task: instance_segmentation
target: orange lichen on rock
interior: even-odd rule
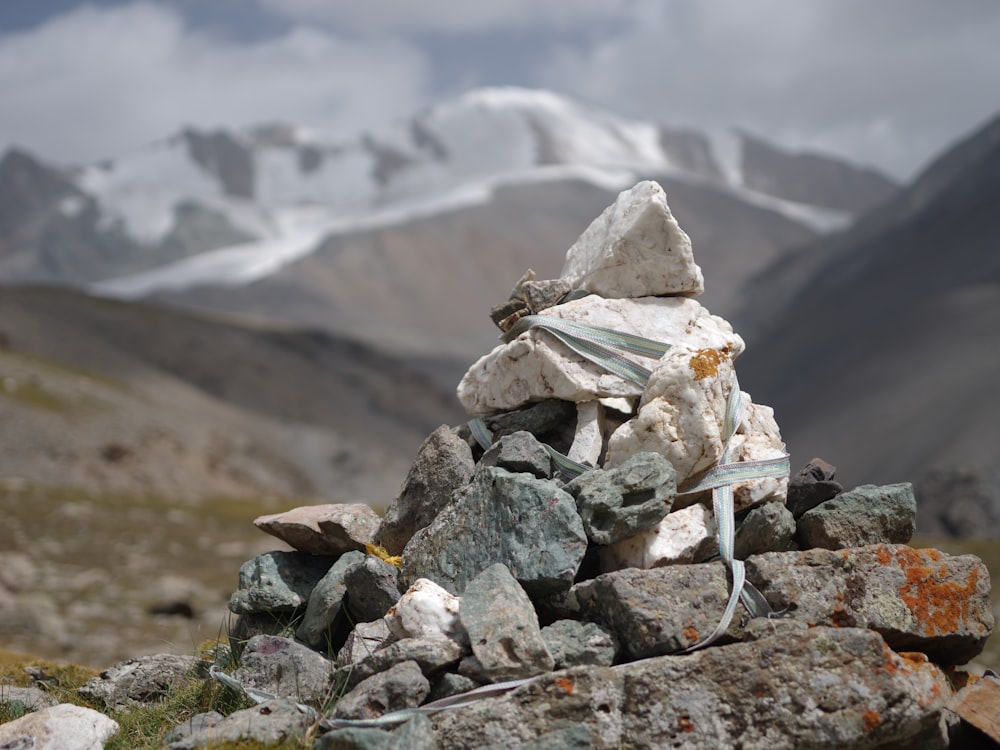
[[[694,375],[695,380],[700,380],[717,375],[719,367],[725,359],[725,354],[721,351],[716,349],[706,348],[697,351],[691,358],[689,363]]]
[[[689,733],[694,731],[694,725],[690,717],[686,716],[680,716],[677,720],[677,726],[679,730],[684,732]]]
[[[557,678],[552,682],[558,687],[568,694],[572,694],[575,688],[575,684],[573,680],[569,678]]]
[[[979,578],[979,571],[974,567],[964,583],[948,580],[948,567],[932,565],[941,561],[941,555],[935,550],[915,550],[905,546],[894,549],[894,562],[904,572],[906,583],[898,589],[901,598],[926,635],[949,634],[959,632],[968,621],[970,599],[975,595]]]
[[[862,718],[866,731],[871,731],[880,725],[884,721],[878,711],[871,709],[867,709]]]
[[[697,643],[699,640],[699,634],[697,629],[693,627],[687,627],[683,632],[683,637],[687,640],[692,643]]]

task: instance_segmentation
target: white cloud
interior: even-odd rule
[[[741,126],[788,145],[832,150],[907,176],[958,134],[972,128],[998,110],[996,71],[1000,70],[1000,5],[973,0],[956,0],[945,4],[929,0],[845,0],[799,3],[776,0],[717,0],[707,3],[684,0],[640,0],[633,10],[632,23],[587,48],[565,45],[553,53],[538,79],[542,85],[571,92],[627,114],[700,127]]]
[[[567,31],[613,19],[621,15],[623,8],[631,4],[631,0],[512,0],[497,1],[455,0],[328,0],[259,0],[260,5],[280,16],[296,20],[323,23],[337,28],[368,33],[469,33],[505,30]]]
[[[0,37],[0,150],[15,142],[53,160],[88,161],[128,150],[170,134],[184,123],[205,126],[240,125],[280,119],[302,124],[350,132],[410,113],[426,99],[428,71],[425,59],[413,46],[394,40],[361,42],[343,39],[321,30],[298,27],[281,36],[248,44],[221,39],[186,27],[178,15],[164,5],[140,2],[111,8],[82,7],[28,31]]]

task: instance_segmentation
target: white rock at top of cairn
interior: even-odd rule
[[[469,414],[475,416],[516,409],[529,402],[554,398],[580,403],[601,398],[639,396],[643,388],[609,372],[578,355],[547,332],[532,327],[506,344],[499,346],[472,365],[458,386],[458,398]],[[697,348],[727,349],[734,357],[743,351],[744,343],[727,321],[711,314],[695,300],[681,297],[646,297],[635,299],[608,299],[591,295],[546,309],[539,314],[630,333],[671,344],[683,342]],[[656,360],[645,360],[645,365],[652,368]]]
[[[694,261],[690,239],[674,219],[661,186],[654,181],[643,181],[618,196],[617,200],[596,218],[568,251],[560,279],[568,280],[574,288],[582,288],[607,298],[628,298],[669,295],[695,296],[705,291],[702,271]]]

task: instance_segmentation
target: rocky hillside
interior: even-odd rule
[[[1000,225],[995,207],[1000,199],[1000,118],[988,123],[932,163],[907,189],[846,232],[828,238],[795,255],[778,260],[748,290],[743,311],[734,320],[749,342],[746,356],[740,359],[741,380],[773,406],[795,459],[804,461],[814,455],[834,457],[843,474],[856,481],[891,481],[905,477],[916,479],[931,469],[984,468],[995,464],[995,447],[1000,441],[1000,400],[992,396],[1000,371],[1000,255],[996,252]]]
[[[319,495],[340,499],[361,496],[382,504],[395,496],[407,462],[428,432],[442,422],[461,418],[453,392],[416,363],[387,356],[354,341],[318,331],[288,329],[180,312],[144,304],[103,301],[69,289],[5,288],[0,299],[0,475],[46,484],[183,495],[258,494],[290,496]]]

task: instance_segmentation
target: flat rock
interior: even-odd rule
[[[381,521],[379,517],[369,506],[359,503],[325,504],[300,507],[281,513],[260,516],[253,522],[258,528],[280,539],[299,551],[314,555],[338,556],[352,550],[364,550],[366,544],[371,542]]]
[[[583,619],[599,623],[616,637],[626,657],[631,660],[677,652],[695,644],[710,634],[721,620],[729,595],[727,572],[721,562],[693,565],[680,565],[644,570],[630,568],[600,575],[594,579],[577,584],[573,588]],[[742,624],[740,617],[743,611],[739,609],[727,633],[733,638],[738,637]]]
[[[404,550],[401,577],[404,582],[427,577],[459,597],[470,580],[494,563],[504,563],[530,596],[542,596],[569,588],[586,551],[587,540],[573,497],[552,482],[521,473],[512,473],[498,467],[480,467],[471,484],[459,492],[431,525],[417,533]]]
[[[553,398],[578,403],[609,397],[631,397],[641,395],[642,389],[637,385],[610,373],[575,353],[547,332],[533,327],[513,338],[509,343],[499,346],[472,365],[458,386],[458,398],[469,414],[479,416],[516,409],[530,402]],[[599,326],[672,344],[683,343],[693,349],[724,349],[736,357],[744,348],[744,342],[726,321],[709,313],[696,300],[672,297],[645,297],[634,299],[607,299],[589,296],[549,308],[542,315]],[[655,365],[655,360],[638,360],[649,366]]]
[[[830,549],[841,549],[882,543],[905,544],[912,538],[916,523],[917,507],[911,483],[879,486],[864,485],[840,494],[819,504],[799,517],[797,526],[799,543],[802,548],[820,547]]]
[[[241,656],[239,664],[232,676],[244,685],[276,696],[320,707],[329,696],[333,673],[333,664],[315,651],[290,639],[277,636],[256,636],[247,643]]]
[[[404,661],[363,680],[348,693],[338,700],[333,716],[342,719],[372,719],[377,718],[388,712],[418,706],[426,697],[430,691],[430,685],[417,664],[412,661]]]
[[[120,662],[84,684],[76,691],[83,697],[103,704],[114,710],[125,710],[146,703],[160,701],[174,688],[194,678],[199,664],[195,656],[158,654]]]
[[[652,527],[599,550],[600,572],[608,572],[630,568],[648,569],[662,566],[700,562],[719,552],[715,524],[710,510],[701,504],[694,504],[668,514]]]
[[[877,633],[860,629],[815,627],[794,635],[786,633],[757,641],[710,648],[684,656],[663,656],[611,668],[581,667],[545,675],[503,697],[439,714],[433,720],[439,747],[446,750],[498,747],[680,748],[686,750],[739,747],[745,750],[791,750],[795,748],[871,748],[910,747],[931,750],[948,746],[941,724],[951,691],[944,673],[930,662],[903,657],[891,651]],[[573,737],[573,744],[540,744],[561,737]]]
[[[255,742],[264,746],[277,745],[304,738],[314,722],[314,717],[309,711],[304,711],[295,700],[283,698],[262,703],[250,708],[237,711],[214,723],[199,727],[194,731],[168,744],[169,750],[200,750],[206,747],[224,747],[228,744]]]
[[[504,565],[496,564],[488,567],[468,583],[461,601],[460,616],[469,637],[473,653],[479,661],[483,672],[491,682],[501,682],[529,677],[553,670],[554,662],[540,633],[538,618],[528,596]]]
[[[437,746],[431,719],[418,713],[404,722],[393,730],[358,727],[346,727],[332,730],[319,737],[311,750],[436,750]]]
[[[474,464],[469,444],[447,425],[440,425],[421,445],[404,481],[400,493],[389,506],[376,531],[375,538],[392,555],[399,555],[409,540],[416,531],[430,524],[439,511],[450,501],[453,491],[469,482],[473,474]]]
[[[995,624],[990,599],[990,575],[982,560],[971,555],[951,556],[932,549],[917,550],[903,545],[882,544],[836,551],[813,549],[797,552],[773,552],[751,557],[746,561],[748,579],[761,591],[775,610],[789,609],[790,616],[813,624],[870,628],[881,633],[891,647],[899,651],[922,651],[941,664],[963,664],[980,653]]]
[[[357,551],[352,551],[342,555],[313,587],[308,598],[306,610],[296,631],[297,637],[313,648],[319,649],[329,645],[329,634],[342,614],[344,599],[348,589],[347,579],[351,571],[362,566],[367,556]]]
[[[676,472],[668,460],[659,454],[643,452],[632,455],[620,466],[610,470],[595,469],[577,477],[566,485],[565,490],[575,498],[578,510],[589,540],[596,544],[603,545],[612,544],[656,525],[670,512],[676,491]]]
[[[313,589],[335,562],[336,558],[308,554],[300,552],[273,551],[259,555],[241,566],[239,574],[239,588],[230,598],[229,609],[236,614],[277,613],[290,613],[306,605]]]
[[[119,724],[98,711],[76,705],[63,703],[43,708],[0,725],[0,746],[6,750],[102,750],[107,742],[119,731]]]
[[[401,640],[391,641],[353,665],[338,669],[334,677],[336,684],[351,689],[361,681],[403,662],[415,663],[428,678],[434,677],[446,669],[455,666],[467,652],[467,647],[455,641],[447,639],[406,638]]]
[[[568,282],[570,287],[584,289],[608,298],[627,298],[674,295],[694,296],[704,292],[704,280],[701,270],[694,261],[690,239],[674,219],[661,186],[653,181],[644,181],[621,193],[613,204],[594,220],[568,251],[560,278]]]

